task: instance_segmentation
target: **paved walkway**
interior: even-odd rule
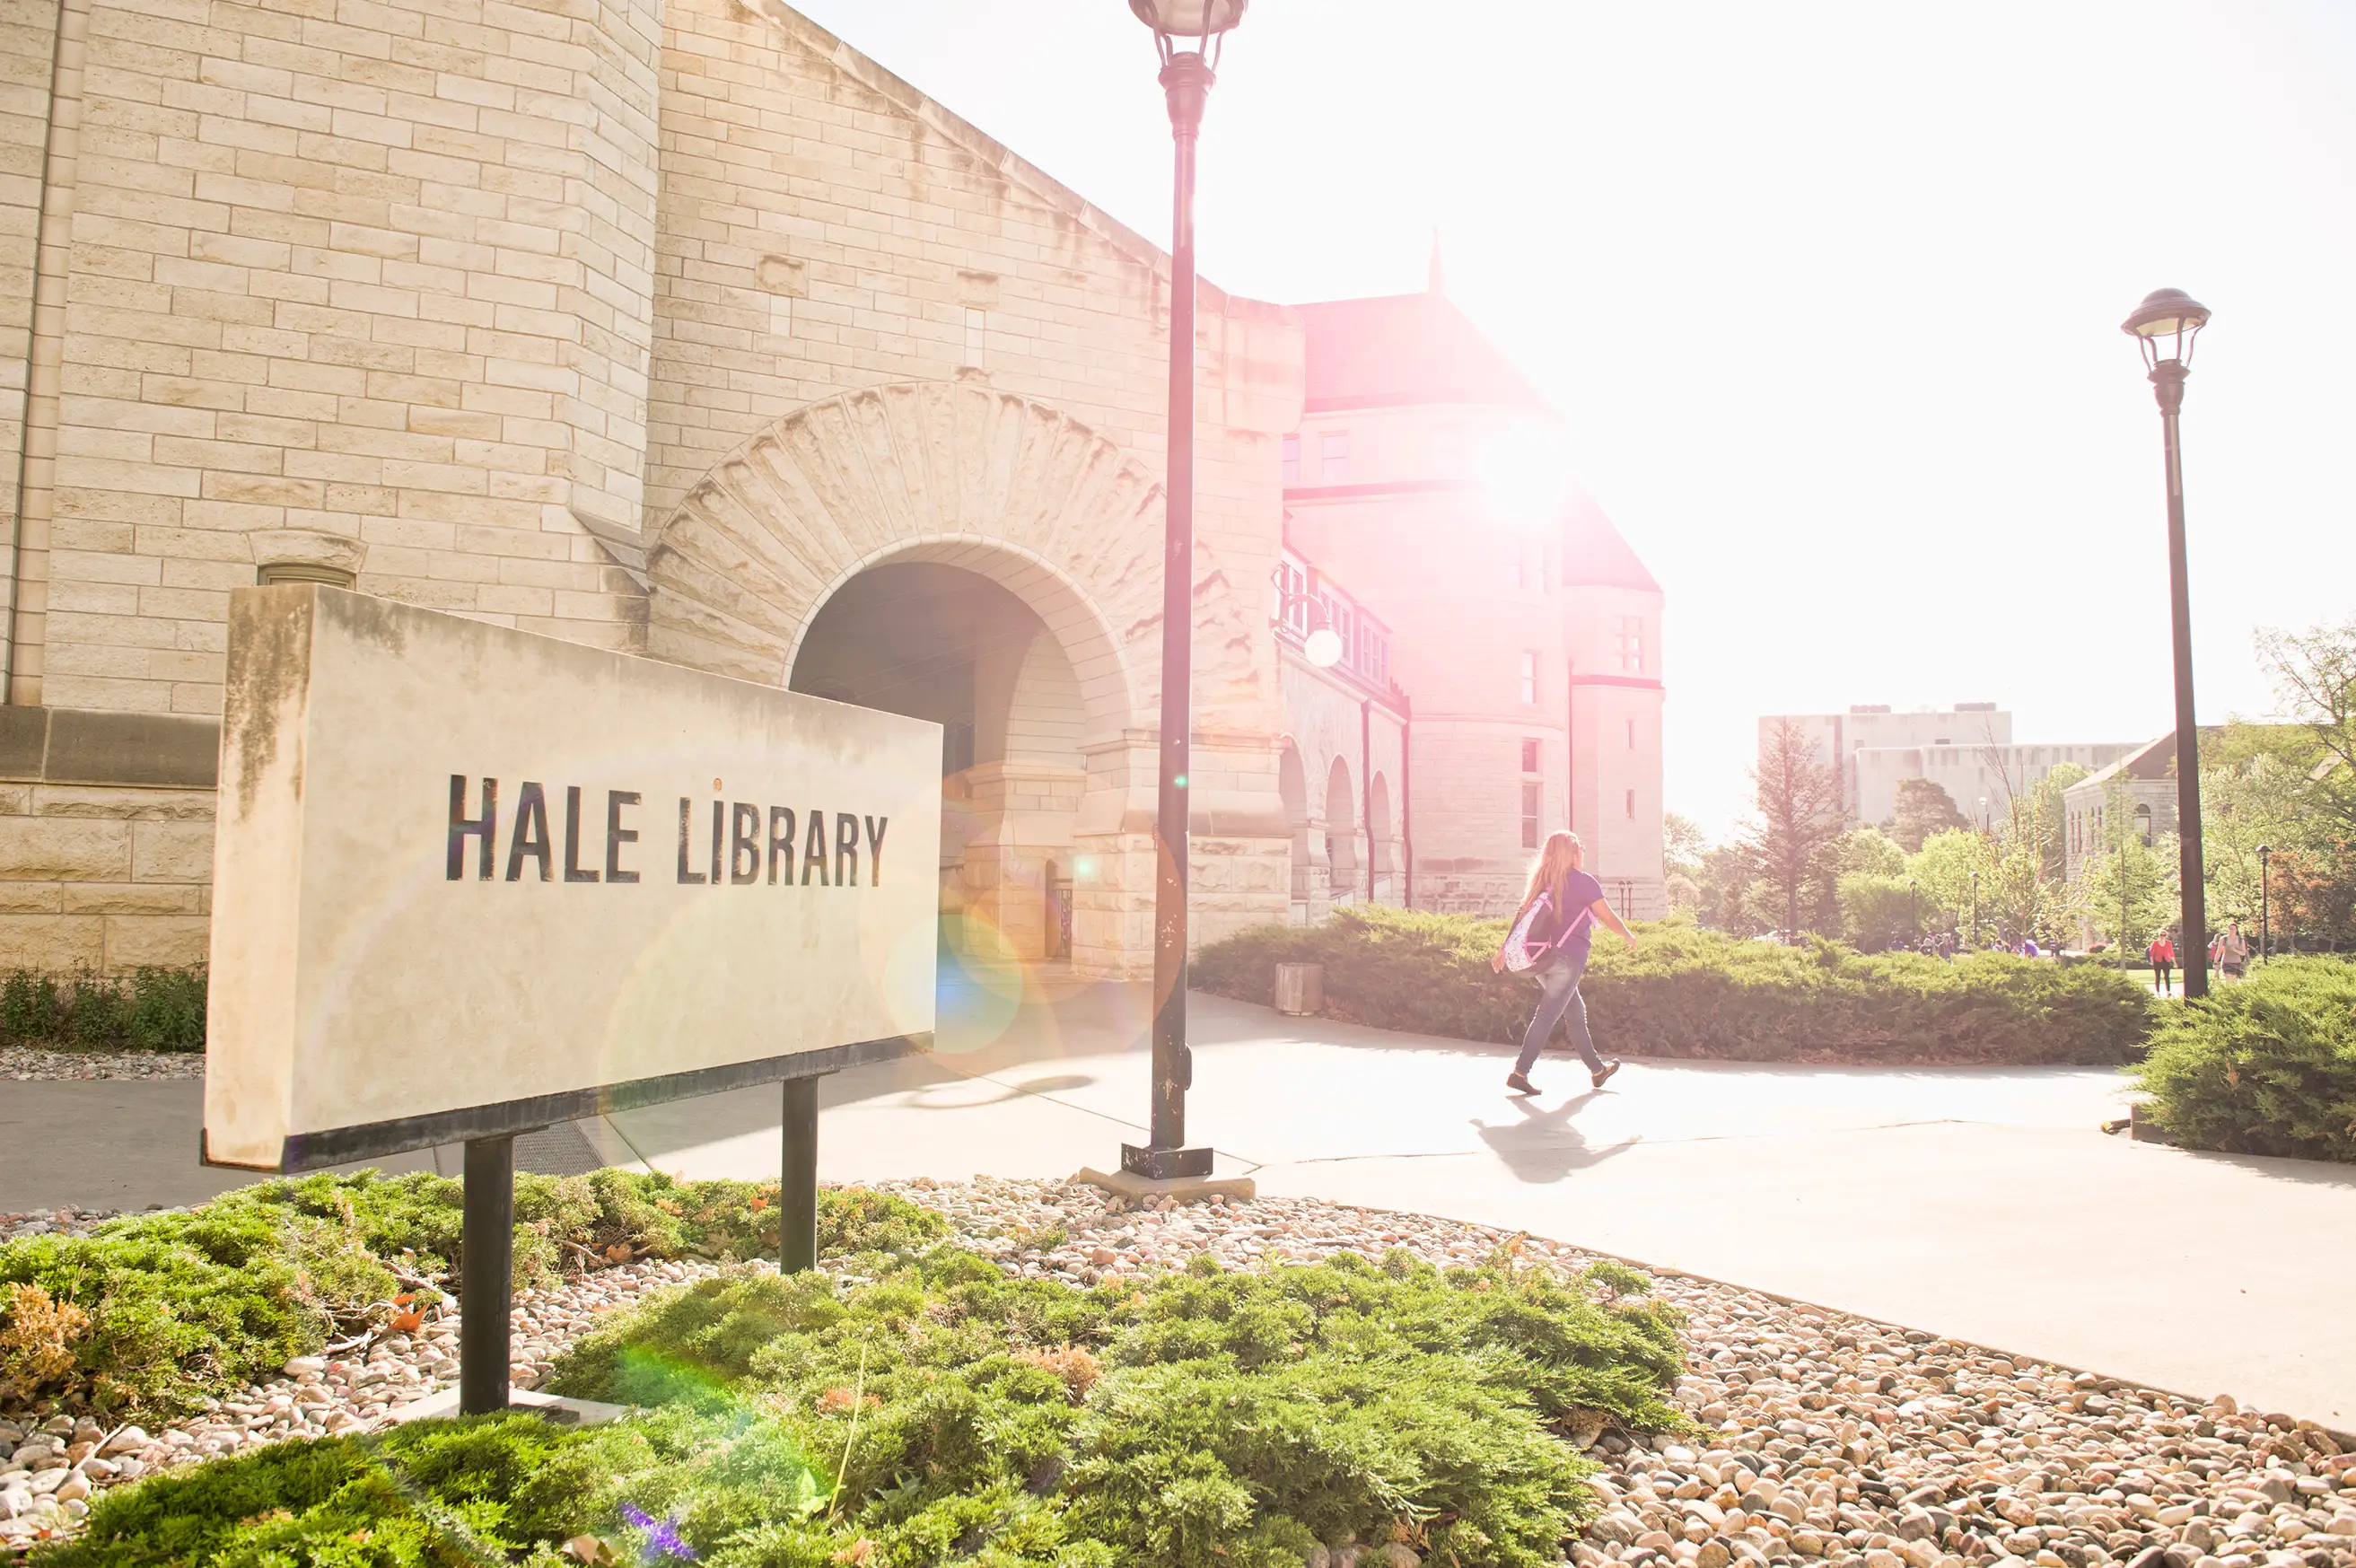
[[[2297,1162],[2200,1155],[2102,1135],[2095,1127],[2125,1104],[2117,1077],[2090,1069],[1837,1069],[1708,1064],[1632,1063],[1603,1095],[1588,1092],[1577,1063],[1548,1058],[1536,1077],[1551,1091],[1531,1101],[1503,1092],[1504,1051],[1308,1020],[1199,994],[1192,1000],[1196,1060],[1191,1130],[1218,1148],[1220,1170],[1255,1174],[1262,1187],[1505,1226],[2187,1392],[2222,1392],[2348,1430],[2356,1420],[2356,1169]],[[1120,1141],[1138,1138],[1146,1098],[1145,998],[1136,988],[1095,987],[1021,1006],[982,992],[961,996],[936,1056],[841,1074],[822,1086],[822,1173],[831,1180],[984,1174],[1054,1176],[1115,1161]],[[193,1083],[0,1085],[0,1211],[49,1205],[183,1203],[245,1178],[196,1166],[197,1089]],[[603,1158],[694,1176],[767,1176],[776,1170],[778,1097],[773,1089],[718,1096],[579,1124],[580,1136]],[[455,1172],[455,1150],[417,1160]]]

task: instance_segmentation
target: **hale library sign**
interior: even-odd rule
[[[474,1307],[477,1277],[505,1283],[514,1134],[568,1120],[765,1082],[785,1082],[784,1262],[814,1262],[816,1076],[928,1045],[934,1019],[940,726],[311,585],[241,589],[232,598],[220,759],[206,1085],[205,1159],[213,1164],[285,1173],[464,1142],[467,1208],[463,1403],[471,1410],[505,1403],[505,1334],[499,1332],[495,1394]]]

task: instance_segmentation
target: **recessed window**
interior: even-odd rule
[[[1521,771],[1526,774],[1537,774],[1540,769],[1540,744],[1538,740],[1526,738],[1521,743]]]
[[[983,360],[987,317],[985,310],[969,307],[964,310],[964,339],[963,364],[969,367],[980,367]]]
[[[1620,667],[1623,671],[1641,672],[1644,670],[1644,621],[1641,617],[1620,617],[1617,623],[1616,646]]]
[[[1526,704],[1536,704],[1538,700],[1538,654],[1533,650],[1523,650],[1520,654],[1519,692],[1520,701]]]
[[[1535,849],[1539,843],[1541,787],[1538,783],[1525,781],[1521,787],[1521,844],[1526,849]]]
[[[1321,438],[1321,480],[1329,484],[1345,481],[1349,477],[1350,438],[1347,430],[1323,432]]]
[[[1637,746],[1636,728],[1635,722],[1632,719],[1627,722],[1626,731],[1628,750],[1635,750]]]
[[[1636,814],[1636,791],[1631,788],[1625,793],[1625,815],[1628,820],[1634,821]]]
[[[1281,481],[1288,487],[1296,486],[1300,483],[1301,475],[1301,439],[1298,434],[1290,434],[1281,437]]]

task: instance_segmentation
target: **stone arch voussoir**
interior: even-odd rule
[[[1055,408],[1012,394],[950,383],[900,383],[841,394],[785,416],[721,460],[692,488],[650,540],[648,651],[654,656],[740,678],[784,685],[814,615],[851,576],[888,561],[927,561],[966,568],[994,580],[1030,604],[1061,642],[1079,684],[1090,742],[1151,723],[1139,671],[1152,668],[1154,649],[1131,642],[1157,635],[1162,489],[1113,443]]]

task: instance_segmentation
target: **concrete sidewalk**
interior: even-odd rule
[[[1197,995],[1191,1000],[1196,1061],[1189,1125],[1218,1147],[1220,1170],[1256,1174],[1263,1188],[1505,1226],[2190,1393],[2221,1392],[2347,1429],[2356,1418],[2356,1169],[2198,1154],[2104,1136],[2095,1127],[2126,1103],[2118,1076],[2092,1069],[1847,1069],[1637,1062],[1596,1095],[1575,1063],[1548,1058],[1536,1077],[1552,1091],[1532,1101],[1505,1093],[1505,1050],[1391,1034]],[[933,1056],[839,1074],[822,1086],[821,1172],[831,1180],[985,1174],[1058,1177],[1116,1160],[1119,1142],[1140,1138],[1147,1090],[1146,999],[1139,988],[1094,987],[1046,1001],[965,996]],[[24,1088],[70,1092],[37,1118],[0,1109],[0,1210],[54,1204],[180,1202],[244,1179],[195,1166],[195,1085],[129,1083],[0,1086],[0,1107]],[[617,1115],[580,1128],[602,1157],[691,1176],[772,1176],[779,1164],[778,1094],[763,1089]]]

